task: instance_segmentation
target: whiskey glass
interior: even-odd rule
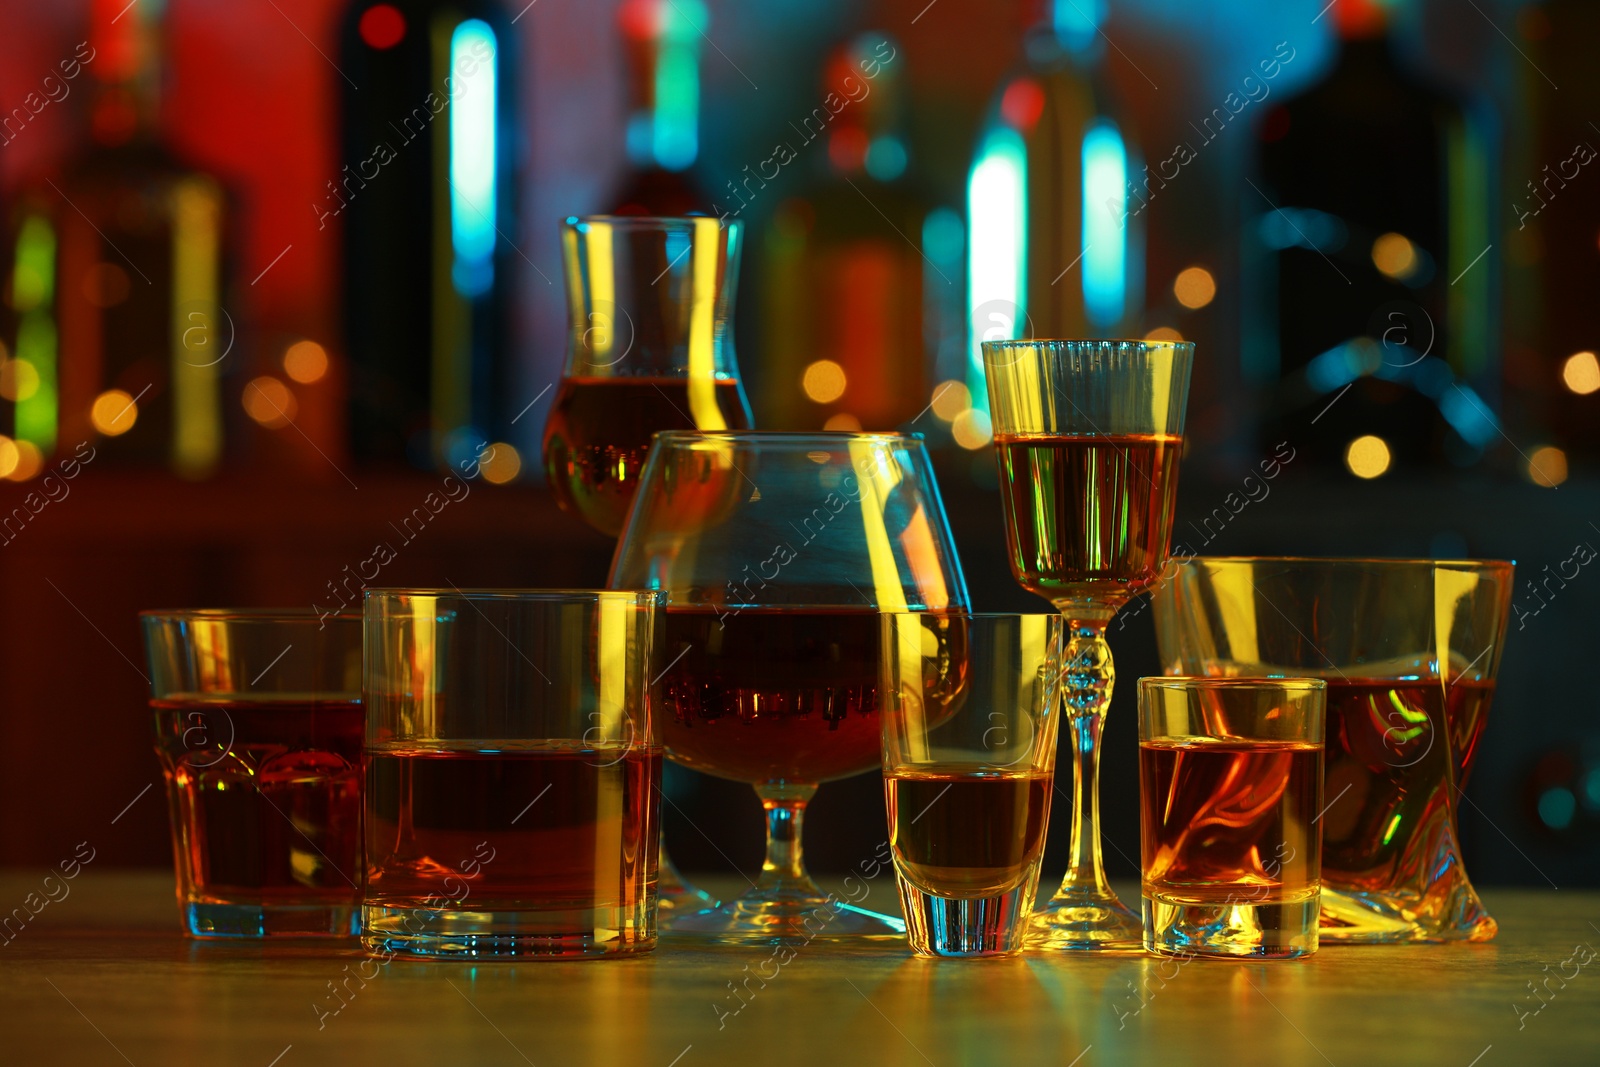
[[[610,586],[659,590],[666,596],[662,733],[669,757],[694,769],[754,786],[767,816],[767,852],[760,878],[746,895],[721,907],[671,917],[667,930],[726,941],[904,935],[904,923],[823,893],[805,870],[801,844],[802,816],[819,783],[872,770],[881,766],[879,678],[882,611],[964,611],[969,606],[965,584],[932,469],[920,436],[884,433],[669,432],[657,434],[610,571]]]
[[[166,785],[177,874],[178,901],[187,933],[195,937],[354,936],[361,874],[361,747],[365,720],[361,697],[361,616],[292,609],[191,609],[143,612],[141,618],[151,682],[156,745]]]
[[[1053,790],[1065,625],[1059,615],[956,615],[928,612],[883,615],[884,663],[882,681],[883,763],[891,849],[911,948],[918,957],[1010,956],[1022,950],[1035,900]]]
[[[1318,949],[1321,839],[1317,824],[1323,804],[1323,746],[1326,682],[1312,678],[1290,679],[1157,677],[1139,679],[1141,858],[1144,949],[1159,955],[1268,959],[1299,958]]]
[[[648,952],[656,944],[656,883],[662,753],[655,727],[653,681],[660,672],[659,596],[649,592],[569,590],[463,590],[455,589],[368,589],[365,598],[365,866],[361,922],[363,945],[375,954],[472,960],[604,957]]]
[[[1319,677],[1327,682],[1325,773],[1326,808],[1319,821],[1323,842],[1322,941],[1489,941],[1498,929],[1467,877],[1460,850],[1457,805],[1486,720],[1505,637],[1513,585],[1513,563],[1503,561],[1198,557],[1176,565],[1153,597],[1160,658],[1167,673],[1216,677]]]
[[[1188,342],[1028,340],[984,342],[983,349],[1010,561],[1014,578],[1026,589],[1050,600],[1068,623],[1064,699],[1074,765],[1073,824],[1069,866],[1059,890],[1034,916],[1034,942],[1051,949],[1134,949],[1142,939],[1140,919],[1119,900],[1105,877],[1101,854],[1098,791],[1100,739],[1116,676],[1105,627],[1122,605],[1156,582],[1168,558],[1193,347]]]

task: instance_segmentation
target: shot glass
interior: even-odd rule
[[[157,751],[166,781],[177,875],[177,896],[186,931],[194,937],[353,936],[356,932],[361,866],[361,754],[365,721],[361,701],[361,616],[354,614],[319,615],[309,609],[145,611],[141,617],[150,674]]]
[[[1316,819],[1322,808],[1326,683],[1319,679],[1263,679],[1156,677],[1139,679],[1139,711],[1144,949],[1162,955],[1293,959],[1317,950],[1320,912],[1321,831]]]
[[[361,922],[363,945],[377,955],[481,959],[580,958],[645,952],[656,943],[659,795],[662,755],[653,714],[662,594],[624,591],[500,591],[370,590],[365,594],[366,859]]]
[[[891,847],[910,944],[916,956],[973,957],[1011,955],[1022,949],[1037,890],[1052,793],[1065,631],[1060,615],[962,615],[938,613],[887,613],[884,618],[881,694],[885,785]]]

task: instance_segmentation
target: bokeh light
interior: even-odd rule
[[[1529,456],[1526,474],[1529,480],[1540,486],[1553,488],[1568,480],[1568,462],[1566,454],[1562,449],[1552,446],[1545,446],[1537,449]]]
[[[862,424],[856,416],[848,413],[837,413],[828,418],[823,425],[824,431],[837,432],[860,432],[863,428]]]
[[[20,454],[17,444],[9,437],[0,434],[0,478],[9,478],[18,465]]]
[[[21,482],[32,478],[42,470],[44,465],[44,458],[40,449],[30,441],[21,440],[14,443],[17,453],[17,463],[6,477],[11,480]]]
[[[328,370],[329,362],[326,351],[321,344],[309,340],[303,340],[290,345],[286,350],[283,357],[283,366],[286,374],[295,381],[305,384],[313,383],[323,378]]]
[[[118,436],[132,429],[136,423],[139,411],[134,398],[124,390],[113,389],[102,392],[93,401],[90,412],[90,421],[96,431],[106,436]]]
[[[1145,335],[1144,340],[1149,341],[1166,341],[1175,342],[1185,340],[1178,330],[1170,327],[1162,326],[1151,330]]]
[[[1593,351],[1579,351],[1570,356],[1564,361],[1561,372],[1562,380],[1567,389],[1576,394],[1587,395],[1600,389],[1600,362]],[[3,386],[3,368],[0,368],[0,386]]]
[[[36,369],[30,361],[22,359],[6,359],[0,366],[0,398],[12,401],[28,400],[37,391],[39,384],[39,377]]]
[[[949,423],[971,407],[971,392],[964,383],[954,380],[948,380],[937,385],[933,392],[930,406],[936,417]]]
[[[508,443],[496,442],[490,446],[490,450],[480,461],[480,471],[483,478],[493,484],[506,484],[516,479],[522,469],[522,462],[519,451]]]
[[[1415,274],[1419,262],[1416,248],[1412,242],[1401,234],[1390,232],[1377,237],[1372,246],[1371,257],[1375,267],[1385,275],[1403,281]]]
[[[952,423],[952,432],[955,442],[964,449],[974,450],[984,447],[992,440],[992,429],[989,415],[978,408],[970,408],[957,416]]]
[[[1392,460],[1391,450],[1383,438],[1373,435],[1363,435],[1352,440],[1345,450],[1345,463],[1350,472],[1363,479],[1375,479],[1389,470]]]
[[[243,390],[242,401],[245,411],[251,419],[268,428],[277,429],[289,424],[298,410],[294,395],[282,381],[272,376],[260,376],[248,383]]]
[[[1216,284],[1213,275],[1203,267],[1195,266],[1186,269],[1179,273],[1173,285],[1173,292],[1180,304],[1191,309],[1201,308],[1211,303],[1216,294]]]
[[[802,380],[802,387],[807,397],[816,403],[830,403],[840,398],[846,390],[847,380],[843,368],[836,362],[824,359],[813,362],[805,368]]]

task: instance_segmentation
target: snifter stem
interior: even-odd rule
[[[818,788],[813,784],[763,783],[755,787],[767,816],[767,846],[758,891],[781,894],[799,892],[809,896],[820,896],[821,892],[805,870],[802,847],[803,812]]]

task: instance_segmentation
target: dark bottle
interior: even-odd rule
[[[225,308],[226,195],[218,180],[177,160],[159,132],[165,22],[162,3],[123,4],[94,0],[87,39],[60,62],[43,89],[59,107],[86,106],[90,147],[59,175],[44,178],[21,193],[12,204],[5,288],[10,358],[0,365],[0,396],[9,402],[14,447],[0,446],[0,474],[19,479],[37,472],[52,454],[74,452],[89,441],[99,462],[166,464],[185,478],[205,478],[221,463],[226,439],[223,382],[242,357],[230,350],[239,315]],[[28,133],[13,111],[3,130],[6,142]]]
[[[1388,10],[1372,0],[1337,0],[1332,11],[1342,39],[1337,63],[1319,84],[1266,110],[1258,127],[1261,191],[1247,190],[1247,316],[1243,354],[1243,378],[1265,388],[1269,397],[1262,442],[1291,440],[1315,461],[1375,477],[1393,464],[1473,461],[1497,435],[1495,416],[1474,383],[1491,382],[1493,252],[1488,250],[1487,160],[1481,132],[1461,103],[1398,63],[1388,39]]]
[[[905,131],[906,53],[884,34],[869,31],[853,38],[830,56],[824,69],[818,105],[796,125],[792,138],[756,169],[758,183],[799,158],[816,173],[802,191],[779,205],[763,242],[762,317],[764,371],[758,409],[766,423],[800,431],[821,428],[891,430],[928,408],[934,338],[925,333],[925,303],[941,298],[960,300],[959,235],[938,276],[930,276],[925,233],[932,204],[912,179]],[[753,197],[760,190],[747,184],[740,192]],[[960,229],[953,212],[945,211],[949,223]]]
[[[342,169],[326,186],[316,210],[322,224],[342,226],[346,341],[352,364],[353,452],[363,460],[457,465],[506,428],[512,349],[510,307],[515,287],[517,186],[519,139],[516,37],[503,8],[493,0],[359,0],[347,10],[340,34]]]
[[[980,346],[984,340],[1138,336],[1143,304],[1144,213],[1135,199],[1140,160],[1128,122],[1103,69],[1105,44],[1098,27],[1099,4],[1028,3],[1037,13],[1023,40],[1023,60],[998,87],[976,150],[968,182],[968,377],[975,405],[988,407]]]
[[[619,9],[618,22],[627,56],[629,113],[626,128],[626,149],[630,167],[610,206],[614,215],[678,216],[707,213],[711,202],[694,180],[691,171],[699,153],[700,43],[709,18],[702,0],[626,0]]]

